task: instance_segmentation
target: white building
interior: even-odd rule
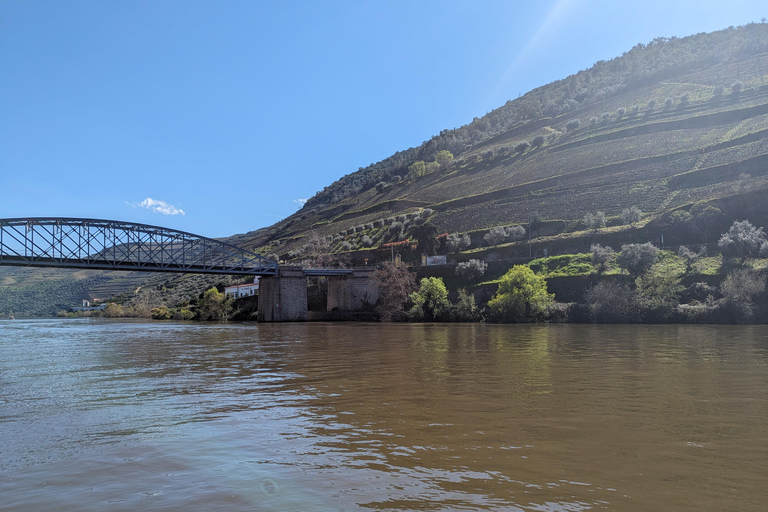
[[[244,284],[225,287],[224,294],[236,299],[244,297],[253,296],[257,294],[259,289],[259,276],[255,277],[255,278],[253,283]]]

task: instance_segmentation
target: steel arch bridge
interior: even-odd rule
[[[0,220],[0,266],[26,266],[139,271],[266,276],[278,274],[278,264],[259,255],[220,241],[184,232],[161,227],[117,221],[80,218],[14,218]]]

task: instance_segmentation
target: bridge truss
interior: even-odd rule
[[[0,220],[0,266],[25,266],[191,273],[241,275],[277,275],[278,264],[259,255],[217,240],[188,233],[155,226],[107,220],[75,218],[16,218]]]

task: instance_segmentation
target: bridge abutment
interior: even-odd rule
[[[371,305],[375,304],[378,299],[379,291],[372,278],[375,267],[368,267],[364,268],[355,268],[351,275],[337,276],[328,276],[327,311],[360,311]]]
[[[378,300],[379,290],[372,278],[375,267],[344,270],[342,276],[337,269],[327,273],[323,270],[311,269],[306,271],[300,266],[281,266],[277,276],[262,276],[259,283],[258,314],[258,322],[291,322],[308,320],[307,275],[328,275],[328,293],[326,307],[327,311],[353,312],[363,311]]]
[[[302,268],[294,266],[281,266],[277,276],[265,276],[260,279],[259,286],[258,309],[258,322],[274,322],[307,321],[307,292],[306,277]]]

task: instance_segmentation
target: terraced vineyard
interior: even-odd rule
[[[534,91],[458,130],[472,130],[474,125],[491,125],[486,137],[457,151],[452,162],[415,177],[409,168],[418,158],[429,162],[452,135],[447,131],[418,147],[391,157],[401,163],[386,180],[343,198],[327,200],[329,192],[321,192],[299,212],[269,228],[237,237],[239,243],[265,248],[287,260],[305,260],[311,241],[331,252],[344,252],[354,260],[374,256],[378,244],[413,238],[407,228],[387,238],[387,228],[400,216],[405,224],[425,209],[441,233],[473,233],[472,249],[484,245],[478,233],[496,226],[525,225],[532,219],[557,227],[559,233],[585,230],[580,220],[589,212],[603,211],[609,220],[617,218],[624,209],[634,206],[644,212],[643,236],[656,241],[661,235],[666,217],[677,209],[689,209],[695,202],[707,202],[723,211],[718,228],[746,215],[761,226],[767,220],[765,194],[768,182],[768,25],[760,24],[660,43],[664,51],[675,52],[681,47],[720,44],[729,57],[713,63],[686,64],[657,72],[663,79],[616,85],[615,89],[578,102],[565,98],[563,112],[548,118],[504,119],[518,102],[543,101],[555,91],[571,88],[575,99],[588,74],[607,83],[605,67],[626,67],[632,53],[632,66],[653,66],[651,45]],[[365,178],[365,169],[342,178],[326,190],[336,190],[348,183],[358,186]],[[696,235],[673,234],[679,243],[701,242]],[[533,231],[541,249],[547,248],[543,236],[558,233]],[[510,128],[493,131],[493,120],[501,118]],[[576,235],[573,246],[585,245]],[[551,250],[568,250],[561,243]],[[639,235],[627,233],[628,241]]]

